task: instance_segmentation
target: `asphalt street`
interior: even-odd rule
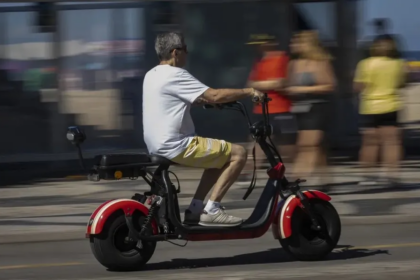
[[[333,176],[334,186],[331,190],[334,205],[341,216],[343,224],[342,237],[338,247],[327,260],[307,263],[295,261],[284,252],[277,241],[273,239],[270,232],[260,239],[235,241],[190,243],[183,249],[167,243],[159,243],[154,256],[143,271],[120,273],[108,271],[94,260],[87,240],[83,239],[86,223],[93,210],[103,201],[114,198],[129,197],[145,188],[137,181],[124,181],[91,183],[82,181],[50,182],[0,188],[0,279],[14,280],[49,279],[74,280],[161,279],[219,279],[230,280],[253,279],[309,279],[316,280],[334,276],[343,279],[418,279],[420,274],[420,226],[414,221],[419,221],[420,193],[418,182],[418,161],[415,167],[407,167],[402,175],[406,181],[394,189],[381,187],[360,187],[355,184],[363,172],[350,166],[343,167],[337,166]],[[229,213],[245,218],[249,216],[266,182],[261,182],[247,201],[241,200],[247,185],[235,185],[228,193],[223,202]],[[184,172],[182,179],[182,192],[179,197],[182,212],[189,203],[198,183],[199,174]],[[65,239],[74,241],[56,241]],[[49,242],[32,242],[36,240]]]
[[[412,224],[356,226],[343,226],[342,237],[337,248],[326,260],[315,262],[297,262],[290,258],[281,248],[278,242],[273,239],[270,232],[261,238],[252,240],[190,243],[182,249],[167,243],[159,243],[155,254],[143,271],[131,272],[110,272],[97,263],[90,251],[88,240],[34,243],[6,244],[0,246],[0,279],[16,280],[20,279],[60,279],[64,280],[87,279],[115,280],[120,279],[223,279],[227,280],[254,279],[322,279],[335,276],[344,279],[417,279],[420,272],[420,224]]]

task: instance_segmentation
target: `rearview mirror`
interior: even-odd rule
[[[68,127],[67,135],[67,140],[69,140],[72,144],[76,145],[80,144],[84,142],[86,138],[86,136],[82,129],[76,126],[70,126],[72,127]]]

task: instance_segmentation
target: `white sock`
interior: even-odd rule
[[[212,214],[218,213],[217,212],[220,208],[220,204],[219,202],[215,202],[210,200],[209,199],[204,209],[207,213]]]
[[[194,214],[201,214],[202,210],[203,210],[204,204],[202,200],[194,199],[193,199],[188,209]]]

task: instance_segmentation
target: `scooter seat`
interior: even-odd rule
[[[160,156],[154,155],[149,156],[151,157],[151,162],[155,163],[157,165],[174,165],[175,163],[166,158]]]
[[[145,164],[149,165],[151,164],[151,160],[149,155],[145,153],[128,153],[126,154],[112,154],[100,155],[95,157],[95,161],[99,165],[105,167],[118,165],[135,164]]]
[[[145,153],[125,153],[123,154],[112,154],[100,155],[95,157],[95,162],[102,167],[106,167],[122,165],[130,165],[134,164],[151,166],[152,165],[170,165],[175,164],[166,158],[154,155],[150,155]]]

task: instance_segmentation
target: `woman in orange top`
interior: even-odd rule
[[[273,37],[269,37],[261,41],[259,46],[262,53],[262,58],[254,64],[253,68],[249,77],[248,86],[267,93],[272,100],[268,103],[270,115],[270,123],[273,127],[273,139],[285,160],[292,158],[293,148],[295,140],[295,132],[291,124],[294,120],[290,112],[291,103],[289,99],[282,90],[287,71],[289,59],[286,53],[278,50],[278,44]],[[257,144],[256,149],[256,168],[260,167],[264,159],[262,151]],[[257,121],[261,120],[262,110],[261,105],[255,105],[253,112]]]

